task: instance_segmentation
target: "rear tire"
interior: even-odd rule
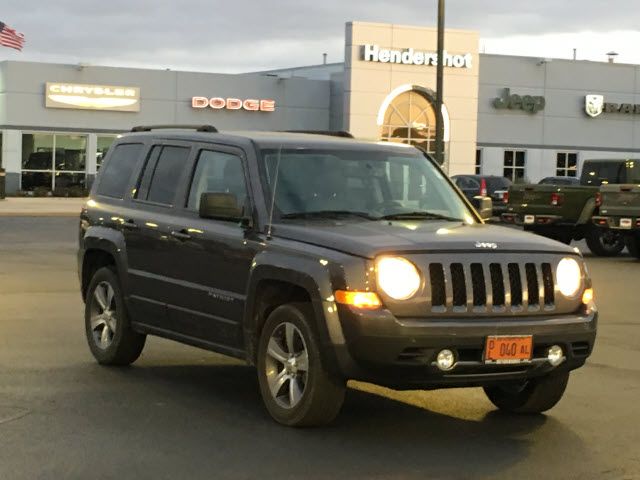
[[[598,256],[609,257],[617,256],[621,253],[625,246],[624,238],[621,234],[610,229],[604,229],[596,227],[591,227],[587,229],[585,238],[588,247],[592,253]]]
[[[640,235],[636,235],[634,236],[630,236],[625,239],[626,245],[629,252],[634,258],[640,259]]]
[[[262,330],[258,347],[257,370],[260,389],[266,408],[274,419],[283,425],[299,427],[324,425],[334,420],[340,410],[344,400],[346,385],[345,380],[331,373],[324,363],[320,350],[320,343],[313,327],[314,315],[310,305],[303,303],[291,303],[276,308],[268,317]]]
[[[102,365],[129,365],[139,358],[145,344],[146,336],[132,330],[128,316],[122,292],[117,274],[111,268],[103,267],[95,272],[89,284],[86,295],[85,304],[85,332],[90,349],[95,359]]]
[[[527,414],[534,414],[543,412],[548,410],[555,406],[560,400],[565,392],[569,377],[569,372],[565,372],[528,380],[522,383],[484,387],[485,393],[491,402],[499,409],[514,413]]]

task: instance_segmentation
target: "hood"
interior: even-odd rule
[[[275,224],[273,230],[273,236],[319,246],[367,258],[373,258],[382,253],[405,252],[450,251],[471,252],[488,251],[501,252],[512,251],[532,252],[573,253],[573,249],[565,244],[543,237],[512,228],[485,224],[470,225],[446,221],[350,221],[311,220]]]

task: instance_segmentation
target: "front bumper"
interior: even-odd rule
[[[582,366],[593,349],[597,326],[597,312],[547,317],[477,318],[454,319],[396,318],[387,310],[371,312],[340,306],[340,318],[346,341],[346,345],[336,348],[342,374],[348,378],[375,383],[398,389],[419,389],[480,386],[541,376],[552,371],[571,370]],[[533,335],[533,359],[530,363],[508,364],[485,364],[483,360],[485,342],[488,335]],[[453,369],[445,372],[438,369],[434,362],[439,351],[446,348],[455,352],[457,363]],[[566,360],[554,369],[546,359],[546,349],[552,345],[560,345],[565,353]]]
[[[631,215],[629,216],[592,216],[592,222],[598,227],[618,230],[623,233],[626,232],[640,232],[640,217]]]

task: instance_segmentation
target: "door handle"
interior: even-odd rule
[[[184,241],[191,239],[191,235],[187,233],[184,231],[171,231],[171,236],[179,240]]]
[[[138,227],[136,223],[133,220],[129,219],[131,220],[123,221],[122,224],[121,224],[123,228],[130,229],[137,229]]]

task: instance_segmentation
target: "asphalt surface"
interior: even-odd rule
[[[170,479],[367,478],[382,479],[487,478],[640,479],[640,297],[638,290],[640,263],[626,256],[614,259],[587,258],[601,314],[597,346],[587,365],[572,374],[568,390],[560,404],[546,415],[520,417],[497,413],[479,389],[447,390],[428,392],[395,392],[364,384],[353,384],[339,418],[330,428],[301,430],[282,427],[272,422],[262,405],[254,370],[230,358],[151,337],[140,360],[131,368],[102,368],[92,360],[83,333],[83,307],[78,291],[75,254],[77,221],[72,218],[0,218],[0,479]]]

